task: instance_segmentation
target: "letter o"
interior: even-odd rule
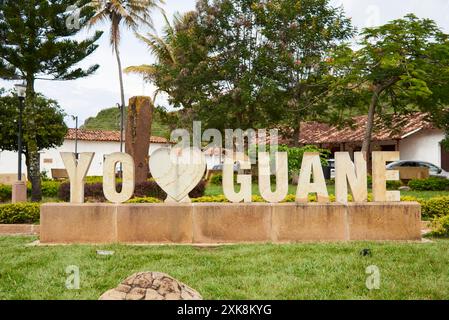
[[[105,198],[112,203],[122,203],[131,199],[134,193],[135,183],[135,172],[134,161],[131,155],[124,153],[114,153],[109,155],[105,158],[103,170],[103,190]],[[118,163],[122,164],[123,171],[122,184],[122,189],[120,193],[116,191],[115,168]]]

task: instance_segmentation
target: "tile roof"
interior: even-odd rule
[[[300,144],[325,144],[363,142],[367,120],[367,116],[358,116],[353,119],[353,125],[341,128],[317,122],[305,122],[301,124]],[[390,126],[383,125],[379,123],[378,119],[375,120],[375,127],[372,140],[377,141],[400,140],[404,138],[408,135],[413,134],[421,130],[430,129],[434,129],[431,123],[427,121],[427,115],[423,113],[417,113],[406,116],[398,117],[393,118]]]
[[[81,141],[87,141],[120,142],[120,132],[118,131],[93,130],[88,130],[80,129],[78,131],[78,139]],[[150,140],[151,144],[152,143],[166,144],[170,142],[166,138],[160,137],[152,136]],[[76,134],[76,129],[69,129],[65,138],[65,139],[70,140],[75,140]]]

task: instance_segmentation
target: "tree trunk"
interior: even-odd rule
[[[30,175],[31,185],[32,183],[31,200],[34,202],[40,202],[42,199],[41,185],[40,164],[40,156],[39,152],[32,152],[34,153],[30,153],[29,158],[30,156],[29,162],[30,170],[29,168]]]
[[[120,151],[123,152],[123,144],[124,136],[125,124],[126,122],[124,118],[125,116],[124,109],[126,105],[125,104],[124,84],[123,83],[123,74],[121,61],[120,54],[117,42],[114,45],[114,51],[115,51],[118,68],[119,76],[120,91],[121,101],[121,106],[120,127],[121,147]]]
[[[372,136],[373,131],[375,114],[376,114],[376,110],[379,97],[379,90],[374,90],[373,95],[370,103],[365,132],[364,139],[362,147],[362,151],[366,154],[370,153]]]
[[[27,113],[28,117],[27,129],[28,138],[27,142],[28,164],[29,167],[27,169],[29,174],[28,178],[32,185],[31,198],[32,202],[40,202],[42,199],[41,183],[40,168],[40,157],[38,145],[37,146],[36,128],[34,104],[35,95],[34,86],[34,78],[30,76],[27,79],[27,91],[26,108],[29,108]]]
[[[293,137],[293,146],[297,148],[300,147],[301,128],[301,125],[300,120],[299,120],[294,128]]]

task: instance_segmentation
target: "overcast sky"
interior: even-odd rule
[[[99,70],[93,76],[73,81],[58,82],[50,81],[37,81],[36,90],[51,98],[56,99],[69,115],[78,115],[82,124],[86,118],[96,115],[102,109],[114,106],[119,100],[119,94],[118,73],[115,59],[109,44],[108,34],[106,31],[99,43],[100,47],[88,58],[83,61],[82,66],[86,66],[97,63],[101,64]],[[360,28],[382,24],[393,19],[402,17],[408,13],[413,13],[422,18],[433,18],[445,32],[449,32],[449,0],[331,0],[336,5],[342,5],[348,17],[351,17],[355,26]],[[122,63],[124,67],[132,65],[147,64],[152,63],[152,58],[143,45],[137,41],[131,32],[124,31],[122,35],[121,49]],[[126,101],[130,96],[141,95],[152,95],[155,88],[148,84],[144,84],[141,77],[133,75],[125,75],[124,81],[125,85]],[[169,17],[176,12],[182,13],[194,9],[196,0],[166,0],[164,8]],[[154,18],[156,29],[160,31],[164,24],[161,15],[156,12]],[[0,81],[0,86],[9,89],[15,83]],[[67,123],[73,127],[73,122],[68,118]],[[104,29],[108,29],[105,24]]]

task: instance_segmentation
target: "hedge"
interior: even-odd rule
[[[427,179],[417,179],[411,180],[408,184],[408,185],[412,190],[419,191],[442,191],[449,190],[449,179],[441,178],[431,177]]]
[[[39,222],[40,216],[40,204],[34,203],[19,203],[17,204],[12,204],[0,205],[0,224],[34,224]]]
[[[210,183],[216,185],[222,185],[223,177],[223,175],[221,174],[214,174],[210,179]]]
[[[134,198],[144,198],[149,197],[164,200],[167,198],[167,195],[160,187],[155,181],[151,180],[140,184],[136,184],[135,189]],[[85,197],[92,200],[101,202],[105,202],[106,200],[103,193],[103,183],[86,183],[85,186]],[[65,182],[60,185],[58,196],[60,200],[68,202],[70,199],[70,182]],[[195,198],[202,197],[205,192],[206,185],[205,181],[201,181],[189,194],[190,198]],[[117,187],[119,191],[121,187],[121,183],[117,183]]]
[[[162,200],[156,198],[148,197],[140,197],[138,198],[134,198],[126,202],[127,203],[132,204],[136,204],[153,203],[162,203]]]
[[[431,235],[435,237],[449,237],[449,214],[445,216],[439,217],[432,220],[431,226],[432,230]]]
[[[0,202],[7,202],[11,200],[12,196],[12,187],[7,185],[0,185]]]
[[[444,216],[449,215],[449,196],[445,196],[443,197],[438,197],[423,201],[421,201],[422,207],[422,216],[425,218],[435,218]]]
[[[42,191],[42,195],[43,197],[54,198],[58,197],[58,193],[61,183],[57,181],[43,181],[41,184]],[[0,202],[8,202],[11,200],[12,194],[12,186],[8,185],[0,185]],[[31,184],[29,183],[27,185],[28,193],[30,196],[31,192]]]

